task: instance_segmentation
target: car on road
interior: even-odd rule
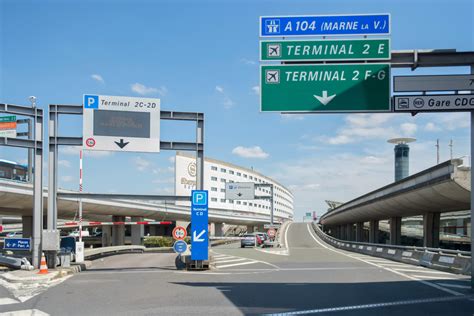
[[[256,239],[256,235],[254,234],[245,234],[242,236],[241,243],[241,248],[244,248],[248,246],[254,247],[255,245]]]

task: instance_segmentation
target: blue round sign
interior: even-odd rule
[[[180,254],[185,252],[187,249],[187,243],[182,240],[179,240],[175,242],[173,246],[173,249],[175,252]]]

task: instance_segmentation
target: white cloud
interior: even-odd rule
[[[441,115],[437,115],[437,120],[441,126],[450,131],[452,131],[459,128],[466,128],[470,127],[470,120],[469,113],[444,113]]]
[[[92,73],[91,78],[98,82],[102,83],[106,83],[105,82],[102,76],[98,74],[93,74]]]
[[[246,147],[240,146],[233,148],[232,153],[234,154],[244,158],[249,158],[266,159],[269,155],[268,153],[264,152],[260,146]]]
[[[168,159],[169,162],[174,164],[175,162],[175,156],[170,156]]]
[[[135,84],[131,84],[131,90],[136,93],[141,95],[145,95],[158,94],[162,96],[166,95],[168,91],[168,90],[164,85],[159,88],[152,87],[148,87],[140,83],[133,83]]]
[[[223,102],[224,107],[225,109],[229,109],[233,107],[235,104],[229,97],[225,97],[224,101]]]
[[[346,115],[345,120],[346,124],[337,131],[336,135],[332,136],[319,136],[314,140],[333,145],[339,145],[359,142],[372,139],[387,139],[399,136],[399,132],[394,127],[389,125],[390,120],[393,120],[400,117],[400,115],[394,114],[380,114],[358,114]],[[404,128],[408,130],[408,126]]]
[[[260,95],[260,87],[258,86],[254,86],[251,88],[254,94],[259,95]]]
[[[222,87],[218,85],[215,87],[215,90],[220,93],[224,93],[224,91],[223,87]]]
[[[69,176],[65,175],[67,176],[61,176],[61,178],[60,178],[62,182],[71,182],[75,179],[73,178],[75,177]]]
[[[139,157],[135,157],[133,161],[137,170],[142,171],[148,170],[151,165],[151,162],[138,156]]]
[[[256,61],[247,59],[248,58],[243,58],[242,57],[241,62],[247,65],[255,65],[257,64]]]
[[[99,151],[85,150],[83,151],[84,155],[84,159],[87,157],[99,158],[106,157],[113,155],[113,152],[109,151]],[[79,153],[82,147],[78,146],[61,146],[59,150],[60,153],[67,155],[75,155],[79,158]]]
[[[59,166],[63,166],[67,168],[71,167],[71,165],[70,161],[66,160],[59,160],[58,163]]]
[[[281,114],[281,117],[286,120],[294,120],[299,121],[304,120],[305,116],[301,114],[290,114],[284,113],[286,114]]]
[[[429,122],[424,126],[424,130],[430,132],[434,132],[441,131],[441,128],[440,128],[435,124],[433,122]]]
[[[416,133],[417,129],[417,125],[413,123],[402,123],[400,126],[400,128],[404,136],[412,136]]]
[[[167,178],[158,178],[152,181],[152,183],[157,184],[174,184],[175,182],[175,181],[174,177],[169,177]]]

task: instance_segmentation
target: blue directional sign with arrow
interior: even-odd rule
[[[21,250],[30,251],[31,249],[31,242],[30,238],[6,238],[4,241],[4,249],[17,250]]]
[[[191,260],[208,260],[208,190],[192,190],[191,217]]]

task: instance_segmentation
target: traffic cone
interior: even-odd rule
[[[38,274],[48,274],[48,269],[45,256],[43,252],[42,254],[40,268],[40,272],[39,270]]]

